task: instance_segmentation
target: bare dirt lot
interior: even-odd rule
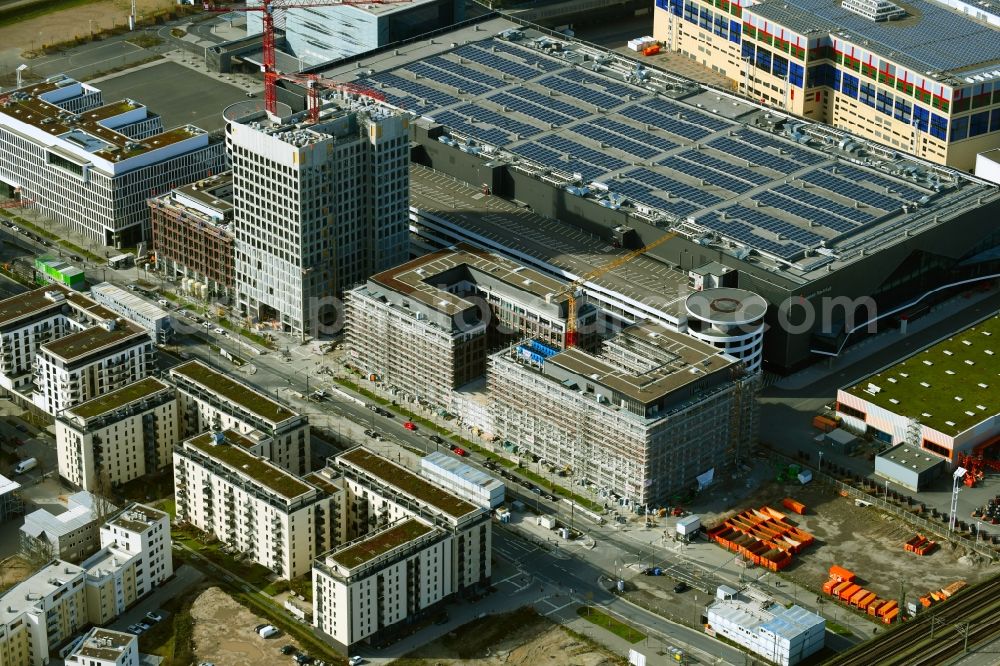
[[[623,660],[582,638],[577,637],[527,608],[512,613],[484,618],[467,624],[448,635],[415,651],[406,657],[392,662],[396,666],[462,665],[471,664],[478,666],[537,666],[541,664],[548,666],[609,666],[622,664]]]
[[[131,4],[129,0],[101,0],[94,2],[15,23],[0,28],[0,42],[4,49],[15,48],[29,51],[40,48],[44,45],[60,43],[107,29],[127,24]],[[172,8],[175,4],[174,0],[136,0],[137,12],[140,18],[144,15]]]
[[[191,614],[194,621],[194,651],[198,662],[205,660],[222,666],[272,666],[278,663],[291,662],[289,658],[280,654],[279,649],[282,645],[291,644],[301,648],[295,640],[283,634],[265,640],[254,632],[254,627],[266,623],[266,620],[256,615],[238,603],[218,587],[212,587],[200,594],[192,605]]]
[[[0,562],[0,591],[4,591],[25,580],[32,574],[32,568],[22,559],[16,555],[7,558]]]
[[[766,504],[783,512],[780,501],[785,497],[792,497],[808,506],[807,514],[800,516],[787,511],[788,519],[816,537],[815,543],[800,554],[781,574],[810,589],[819,591],[827,578],[829,567],[835,564],[853,571],[863,582],[865,587],[885,598],[899,599],[901,584],[908,598],[927,594],[957,580],[975,583],[997,572],[997,568],[983,565],[960,549],[954,549],[946,544],[929,555],[919,556],[904,551],[904,543],[918,532],[901,520],[883,513],[876,509],[856,506],[853,500],[841,497],[828,487],[817,485],[780,484],[772,481],[763,485],[737,506],[737,511]],[[702,523],[711,527],[727,514],[704,513]]]

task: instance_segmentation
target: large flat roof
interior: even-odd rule
[[[54,560],[33,574],[30,578],[16,585],[0,596],[0,624],[8,624],[12,621],[22,612],[35,606],[38,598],[48,596],[60,588],[68,581],[84,573],[84,569],[76,565],[60,560]]]
[[[507,285],[513,290],[520,291],[540,299],[553,296],[556,303],[568,300],[566,292],[568,283],[554,279],[505,257],[484,251],[467,244],[458,244],[455,248],[432,252],[370,277],[370,281],[420,302],[447,315],[451,316],[477,305],[462,296],[448,291],[449,283],[444,277],[445,273],[459,267],[465,267],[473,273],[477,272]]]
[[[406,468],[361,447],[357,447],[337,457],[337,460],[348,463],[379,479],[382,483],[394,487],[437,510],[457,519],[481,510],[479,508],[420,477]]]
[[[433,527],[414,518],[410,518],[353,542],[338,550],[336,549],[327,554],[327,558],[348,569],[353,569],[393,550],[403,546],[433,531]]]
[[[804,35],[814,31],[826,32],[854,43],[922,74],[928,71],[959,76],[1000,70],[1000,28],[951,8],[943,3],[926,0],[908,0],[898,3],[908,14],[901,19],[877,22],[869,20],[844,8],[841,3],[834,0],[765,0],[744,9]]]
[[[572,225],[536,214],[499,197],[483,195],[480,190],[419,165],[412,165],[410,184],[411,207],[446,223],[473,243],[544,266],[553,273],[563,275],[570,281],[589,274],[595,267],[608,264],[627,252],[613,247]],[[592,278],[587,282],[638,304],[679,315],[683,312],[683,299],[688,292],[686,275],[647,255],[639,255],[624,265]]]
[[[604,342],[605,347],[598,356],[577,348],[569,348],[546,359],[545,363],[563,368],[592,382],[644,404],[653,402],[707,375],[732,366],[736,363],[736,359],[720,354],[720,350],[691,337],[658,324],[646,322],[625,328],[619,335]],[[633,366],[625,362],[625,358],[638,359]],[[625,354],[615,354],[613,350],[622,350]]]
[[[85,636],[82,643],[71,653],[84,657],[113,662],[138,638],[133,634],[95,627]]]
[[[213,433],[206,433],[187,440],[186,444],[223,464],[237,474],[247,477],[256,483],[288,500],[293,500],[313,490],[312,486],[267,460],[254,455],[247,450],[252,443],[236,431],[228,430],[223,433],[223,443],[217,444]]]
[[[886,150],[837,128],[785,117],[742,98],[646,66],[638,79],[635,60],[570,40],[558,40],[508,20],[494,18],[427,40],[417,40],[340,62],[323,75],[368,86],[386,95],[386,102],[445,128],[447,141],[494,164],[506,164],[566,190],[566,197],[578,196],[630,212],[703,245],[743,258],[752,252],[770,269],[811,281],[863,256],[861,252],[886,247],[965,209],[971,197],[1000,194],[959,172]],[[848,160],[838,145],[853,147]]]
[[[58,285],[50,285],[45,287],[26,292],[0,301],[0,328],[5,328],[14,325],[20,320],[40,312],[51,310],[57,311],[65,302],[65,296],[71,290]],[[54,295],[62,300],[52,300]]]
[[[148,506],[136,503],[132,503],[107,521],[107,525],[117,526],[130,531],[140,533],[147,531],[168,515],[164,511]]]
[[[4,94],[0,101],[0,115],[28,124],[74,148],[74,152],[89,153],[113,162],[124,160],[196,136],[205,134],[204,130],[193,126],[180,127],[158,133],[140,140],[136,140],[117,131],[115,127],[146,119],[144,105],[128,99],[106,104],[78,113],[66,111],[52,95],[62,88],[71,89],[80,84],[69,77],[53,77],[45,82],[26,86]],[[89,92],[88,88],[83,88],[80,93]],[[142,111],[131,116],[125,114]]]
[[[193,360],[171,368],[171,372],[197,384],[225,399],[238,405],[248,412],[276,424],[297,416],[295,412],[269,398],[264,394],[213,369],[197,360]]]
[[[148,341],[148,334],[143,330],[131,324],[123,318],[119,318],[114,327],[110,330],[98,325],[71,334],[45,344],[40,348],[68,362],[78,360],[101,350],[133,338],[139,338]]]
[[[1000,315],[995,315],[886,369],[842,390],[858,398],[910,419],[950,436],[955,436],[1000,413]]]
[[[161,391],[168,390],[172,387],[157,379],[150,376],[139,381],[91,400],[75,406],[67,410],[68,415],[74,415],[87,419],[104,414],[136,401],[143,399]]]

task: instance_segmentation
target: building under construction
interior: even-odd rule
[[[367,376],[403,391],[406,395],[457,411],[466,411],[455,406],[455,390],[485,376],[488,354],[526,337],[536,338],[555,351],[567,346],[568,284],[506,258],[461,243],[452,248],[431,253],[370,277],[367,283],[346,293],[346,334],[352,362]],[[593,306],[578,301],[577,314],[578,345],[586,347],[595,343],[597,311]]]
[[[631,507],[665,503],[672,495],[700,481],[709,481],[713,472],[737,460],[756,438],[755,394],[758,384],[757,375],[745,374],[743,363],[696,339],[652,322],[626,327],[619,335],[604,341],[600,351],[592,354],[575,347],[556,353],[532,343],[520,343],[492,356],[488,375],[494,432],[506,445],[541,457],[547,464],[567,470],[574,478],[592,485],[601,496]]]

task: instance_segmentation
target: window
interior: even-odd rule
[[[989,111],[984,111],[972,115],[969,119],[969,137],[979,136],[988,132],[989,126]]]
[[[845,72],[842,76],[842,83],[841,92],[857,100],[858,94],[859,78]]]
[[[930,134],[935,137],[943,140],[947,139],[948,125],[947,119],[936,114],[931,114]]]
[[[945,447],[925,439],[922,441],[922,447],[927,450],[947,458],[951,458],[951,452]]]
[[[871,107],[875,107],[876,101],[875,87],[874,84],[862,82],[859,88],[859,93],[858,100]]]
[[[789,68],[789,83],[802,89],[804,81],[804,70],[803,66],[795,63],[790,63]]]
[[[893,95],[880,91],[878,91],[876,95],[876,109],[882,113],[891,116],[893,111]]]
[[[912,104],[902,97],[898,97],[895,101],[895,112],[894,117],[899,120],[909,123],[911,119],[912,109]]]
[[[969,117],[965,117],[957,118],[952,121],[952,125],[950,141],[955,142],[967,138],[969,134]]]
[[[929,118],[930,114],[928,110],[918,105],[914,104],[913,113],[914,122],[920,131],[927,132],[929,125]]]
[[[776,55],[773,58],[773,68],[772,72],[775,76],[784,77],[788,76],[788,58]]]

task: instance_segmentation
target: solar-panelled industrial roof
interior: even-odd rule
[[[843,8],[840,3],[833,0],[768,0],[749,8],[750,12],[803,32],[811,28],[844,33],[846,39],[923,73],[929,71],[963,74],[981,70],[1000,69],[1000,29],[930,0],[909,0],[901,5],[909,15],[901,20],[874,22]]]
[[[555,173],[584,187],[596,183],[606,194],[603,204],[613,208],[628,204],[642,213],[674,223],[687,222],[713,235],[791,264],[818,248],[902,213],[904,206],[936,196],[934,190],[863,167],[846,164],[832,154],[734,120],[760,111],[748,103],[693,87],[672,97],[657,93],[638,74],[604,67],[590,54],[576,53],[552,40],[490,36],[408,61],[394,56],[383,70],[361,70],[360,82],[386,94],[387,102],[443,125],[460,148],[496,155],[499,149],[530,169]]]

